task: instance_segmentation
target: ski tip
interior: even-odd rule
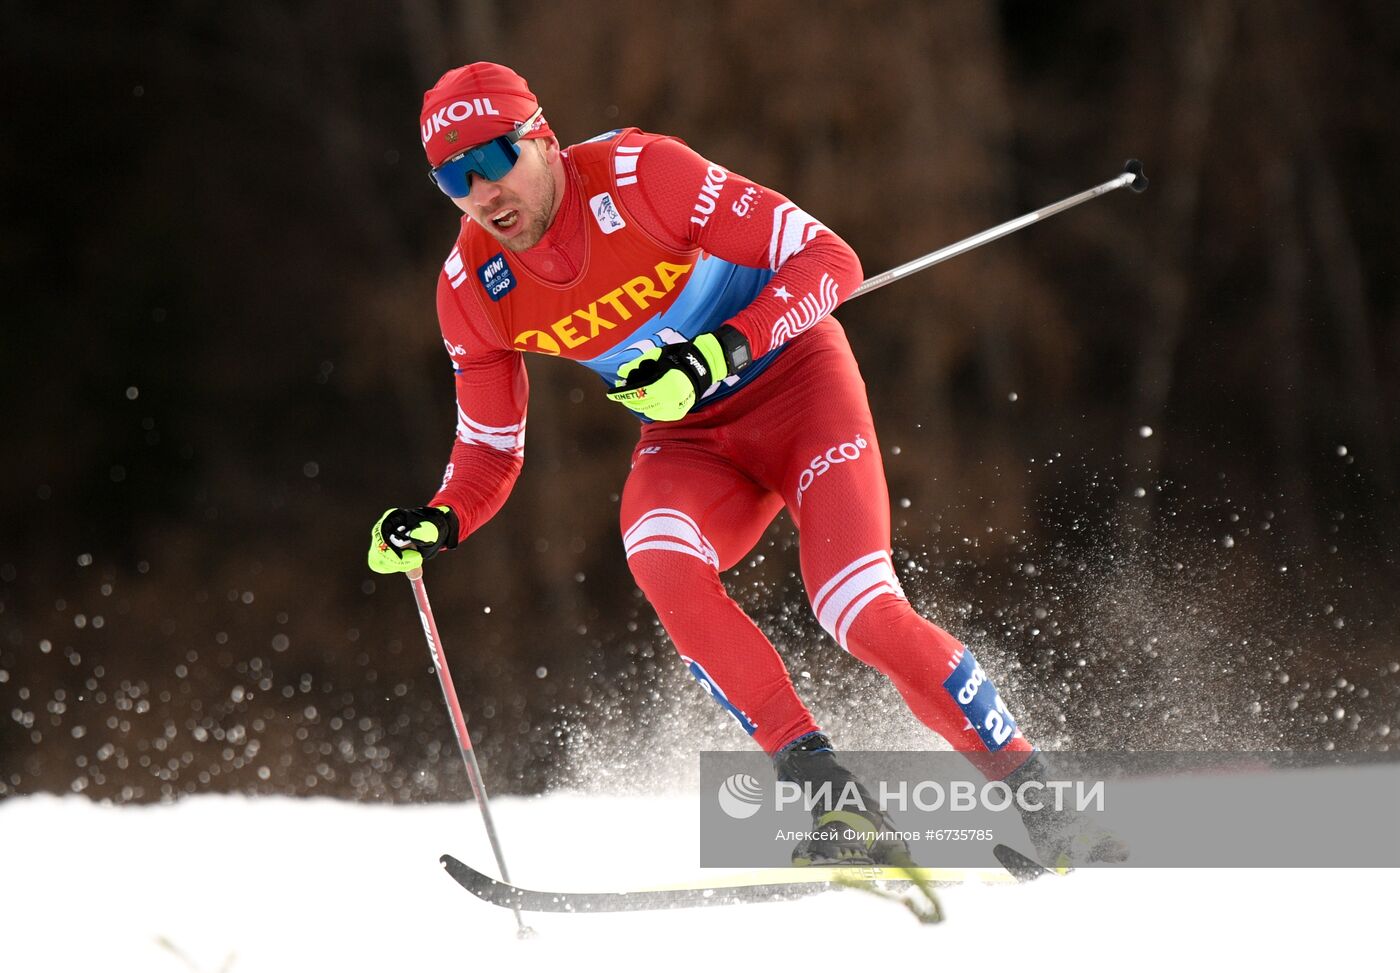
[[[1019,883],[1033,881],[1051,872],[1032,859],[1018,851],[1004,844],[996,844],[993,849],[993,854],[1004,869]]]
[[[476,891],[483,883],[490,885],[495,884],[493,879],[483,875],[449,854],[444,854],[439,857],[439,862],[448,876],[458,883],[475,894],[480,894]]]

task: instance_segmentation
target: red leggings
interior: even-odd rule
[[[888,492],[865,389],[842,329],[829,320],[794,341],[764,375],[745,390],[679,422],[645,425],[621,503],[623,537],[630,569],[692,673],[769,754],[817,728],[772,644],[728,595],[719,575],[748,554],[784,503],[799,528],[802,578],[819,623],[846,651],[890,677],[915,716],[968,755],[1027,751],[1031,748],[970,652],[951,635],[917,615],[905,598],[891,562]],[[1018,759],[994,772],[1000,778]]]

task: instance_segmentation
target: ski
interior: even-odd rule
[[[1004,870],[973,871],[958,869],[861,866],[818,868],[776,868],[738,873],[692,883],[608,892],[546,891],[527,889],[494,879],[447,854],[439,859],[450,877],[477,898],[496,906],[530,912],[589,913],[660,910],[794,900],[834,890],[853,888],[900,900],[925,922],[936,922],[941,916],[929,890],[977,881],[989,884],[1013,884],[1037,878],[1045,869],[1005,846],[999,845],[993,850]],[[932,910],[900,893],[921,889],[934,904]]]
[[[442,855],[441,861],[449,875],[460,885],[482,900],[498,906],[532,912],[587,913],[658,910],[798,899],[837,887],[827,881],[773,882],[733,885],[701,885],[605,892],[561,892],[526,889],[499,881],[476,870],[449,855]]]
[[[1050,870],[1018,851],[1004,844],[999,844],[993,847],[993,854],[1001,865],[1018,884],[1035,880],[1045,875],[1052,874]]]

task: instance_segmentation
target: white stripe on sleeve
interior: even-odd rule
[[[525,431],[525,419],[516,424],[501,426],[489,426],[472,419],[459,405],[457,411],[457,438],[464,443],[482,445],[514,455],[523,455]]]
[[[803,249],[817,234],[828,229],[807,213],[790,202],[785,202],[775,209],[772,235],[770,239],[769,264],[771,269],[776,271],[794,254]]]

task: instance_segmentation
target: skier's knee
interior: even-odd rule
[[[911,611],[895,574],[889,552],[876,551],[856,559],[838,571],[820,587],[812,598],[812,608],[821,626],[844,648],[851,649],[849,642],[852,627],[861,616],[873,606],[882,603],[895,603]]]
[[[653,600],[676,586],[675,582],[694,578],[698,575],[717,578],[719,562],[715,549],[705,537],[694,520],[682,511],[668,508],[655,508],[644,513],[623,531],[623,539],[629,568],[639,587]]]

